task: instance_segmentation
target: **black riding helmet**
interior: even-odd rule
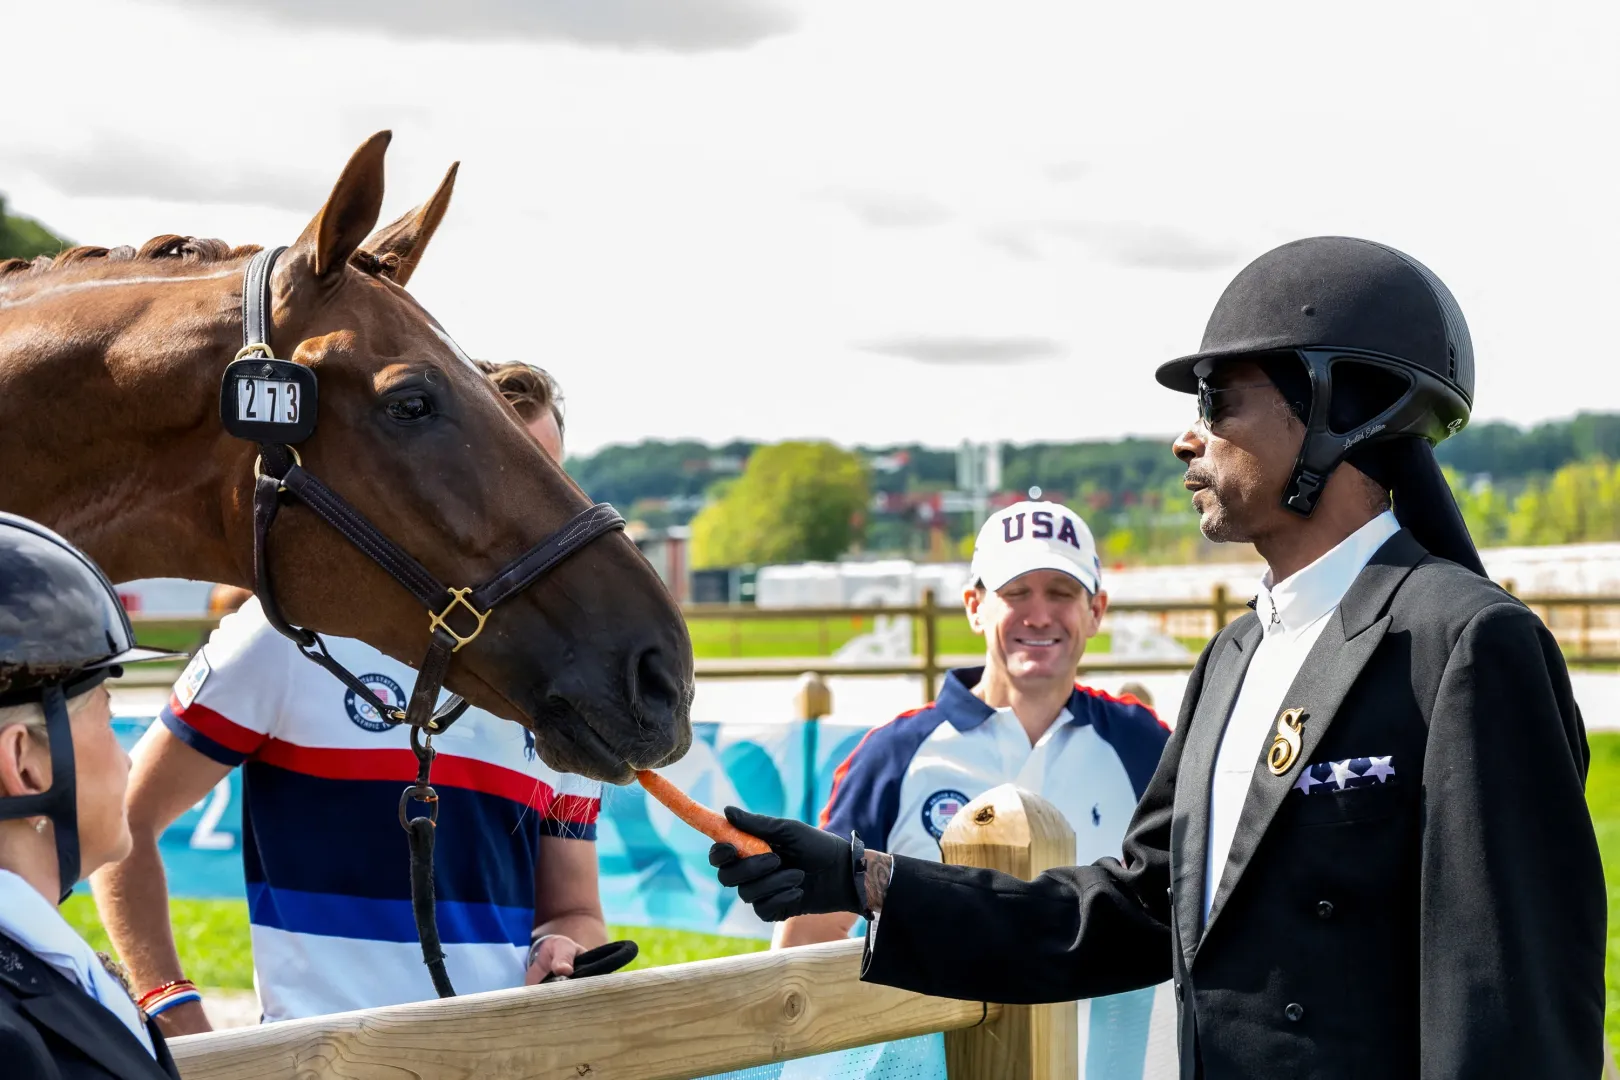
[[[1200,351],[1160,366],[1157,381],[1171,389],[1193,394],[1219,363],[1240,359],[1256,361],[1302,420],[1307,430],[1283,496],[1284,507],[1309,517],[1332,470],[1346,459],[1394,494],[1397,517],[1432,552],[1484,572],[1431,448],[1465,426],[1472,408],[1474,361],[1467,324],[1452,293],[1425,265],[1386,245],[1349,237],[1318,237],[1291,242],[1266,253],[1245,267],[1225,290],[1208,322]]]
[[[181,654],[136,646],[129,621],[111,583],[91,560],[59,535],[28,519],[0,512],[0,707],[37,701],[45,712],[53,781],[49,790],[35,795],[0,797],[0,820],[45,815],[54,823],[60,877],[64,900],[79,878],[80,863],[76,821],[76,782],[67,700],[118,674],[121,664],[174,657]]]

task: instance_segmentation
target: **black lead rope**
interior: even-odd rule
[[[303,469],[298,453],[290,444],[309,437],[314,431],[317,384],[312,369],[275,358],[269,344],[272,271],[283,247],[257,252],[245,272],[243,287],[243,347],[222,377],[221,416],[228,432],[260,444],[253,491],[255,592],[269,624],[296,644],[302,654],[338,679],[387,722],[411,726],[411,747],[419,765],[416,781],[401,794],[398,817],[409,838],[412,908],[425,961],[439,997],[454,996],[436,923],[433,860],[439,797],[429,783],[433,759],[432,734],[443,732],[464,713],[469,704],[454,693],[435,710],[453,654],[479,636],[492,608],[521,592],[570,555],[597,538],[626,524],[615,508],[604,503],[591,506],[477,587],[449,588],[378,529],[341,496]],[[429,614],[429,645],[405,709],[385,702],[331,655],[320,635],[287,621],[274,598],[269,559],[269,533],[283,502],[295,500],[311,510],[386,571],[423,604]],[[284,388],[301,391],[302,410],[265,420],[242,412],[243,389],[253,393],[252,381],[283,387],[283,403],[295,400]],[[428,815],[407,818],[407,807],[414,799],[428,806]]]
[[[431,735],[421,740],[422,728],[413,727],[410,736],[411,748],[419,763],[416,781],[402,793],[399,803],[399,819],[408,836],[413,915],[425,963],[436,991],[441,998],[456,996],[445,966],[445,958],[436,921],[433,853],[439,803],[437,794],[429,783],[432,764],[436,755],[431,743]],[[407,818],[407,806],[413,799],[428,806],[428,815]]]

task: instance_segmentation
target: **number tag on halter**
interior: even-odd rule
[[[224,428],[234,436],[259,443],[295,444],[310,438],[316,425],[318,398],[316,374],[310,368],[286,361],[249,357],[232,362],[225,370],[221,386],[220,409]]]

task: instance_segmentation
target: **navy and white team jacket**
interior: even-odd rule
[[[837,770],[829,803],[821,815],[820,826],[846,837],[853,828],[871,849],[940,861],[939,841],[952,817],[972,799],[1008,781],[1042,796],[1060,809],[1076,834],[1076,864],[1084,865],[1103,857],[1120,857],[1127,828],[1170,735],[1153,710],[1130,695],[1117,697],[1077,683],[1064,711],[1033,747],[1011,708],[994,709],[971,693],[983,674],[982,666],[949,671],[936,701],[872,730]],[[1169,981],[1155,987],[1078,1002],[1078,1058],[1082,1080],[1139,1080],[1175,1069],[1175,1005]]]
[[[994,786],[1010,782],[1042,796],[1057,806],[1075,831],[1077,865],[1120,854],[1126,827],[1156,767],[1169,733],[1152,709],[1129,695],[1118,697],[1077,684],[1064,711],[1033,747],[1011,708],[995,709],[971,693],[984,671],[979,667],[950,670],[936,701],[872,730],[837,770],[829,802],[821,815],[820,826],[846,837],[855,829],[869,848],[939,861],[939,840],[956,811]]]

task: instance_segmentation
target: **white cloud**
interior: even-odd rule
[[[571,450],[644,437],[827,436],[843,441],[956,443],[967,434],[1024,441],[1175,431],[1191,407],[1151,379],[1159,361],[1194,350],[1213,302],[1240,265],[1281,241],[1324,233],[1363,235],[1401,248],[1435,269],[1463,303],[1479,357],[1478,415],[1526,421],[1620,404],[1601,325],[1619,285],[1612,123],[1620,102],[1614,5],[1553,3],[1529,11],[1500,5],[1372,0],[1345,14],[1284,3],[1125,5],[817,0],[792,12],[793,30],[706,52],[593,47],[574,38],[382,36],[354,22],[255,19],[236,8],[104,2],[30,6],[6,17],[17,40],[71,42],[85,62],[57,70],[45,92],[0,117],[0,185],[15,206],[85,243],[136,243],[163,231],[282,243],[298,234],[351,150],[377,127],[393,127],[386,216],[422,201],[452,159],[464,162],[453,206],[411,287],[473,356],[519,356],[553,368],[569,396]],[[1051,341],[1057,351],[1036,363],[928,365],[866,347],[907,341]]]
[[[153,0],[208,12],[227,9],[293,27],[323,25],[427,41],[451,39],[498,41],[514,38],[568,42],[587,46],[691,52],[748,47],[770,37],[790,31],[796,22],[790,11],[769,0],[622,0],[458,0],[453,6],[429,0]]]

